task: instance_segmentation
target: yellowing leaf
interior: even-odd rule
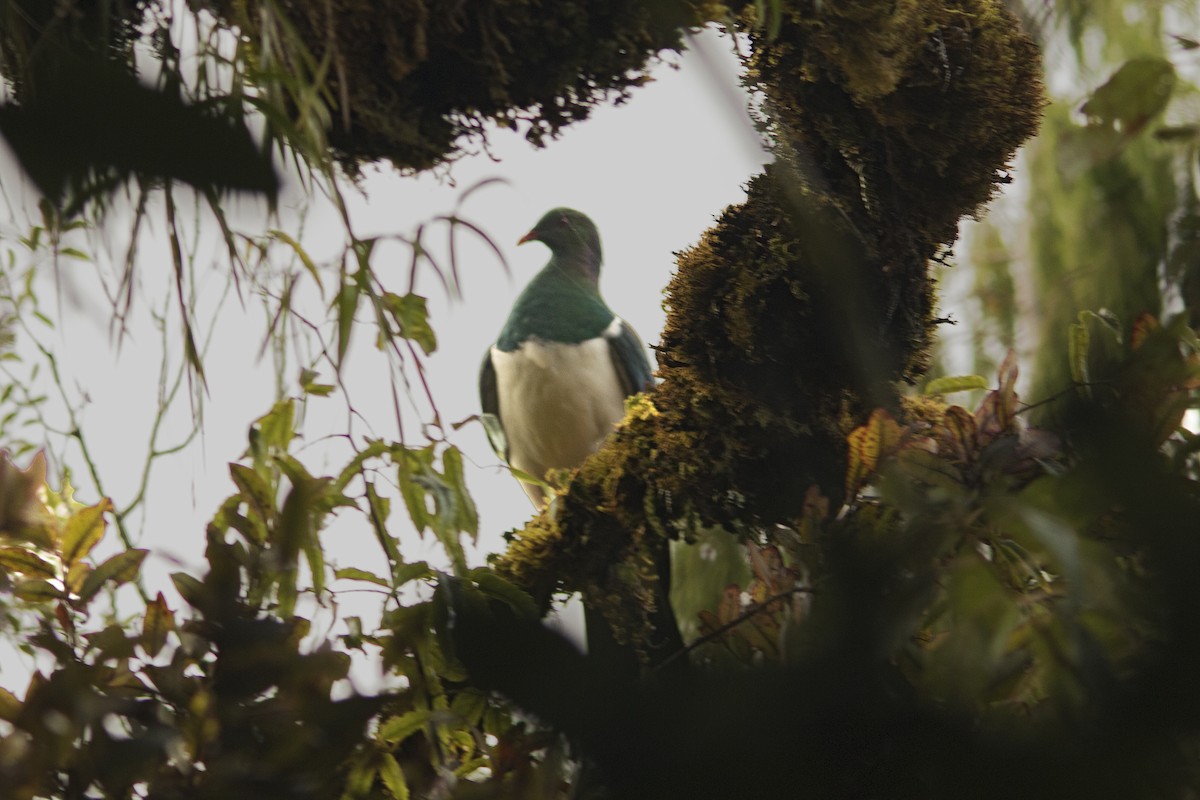
[[[0,569],[19,573],[29,577],[52,578],[57,576],[53,565],[46,561],[33,551],[25,548],[7,546],[9,547],[0,547]]]
[[[903,435],[903,430],[885,409],[875,409],[866,423],[853,431],[847,436],[848,450],[848,462],[845,486],[846,501],[853,498],[874,472],[883,458],[890,454],[899,443]]]
[[[4,720],[11,723],[16,721],[22,707],[22,703],[10,692],[6,689],[0,687],[0,719]]]
[[[92,572],[92,566],[84,561],[79,561],[72,565],[68,571],[65,582],[68,589],[72,593],[77,594],[87,576]]]
[[[982,375],[963,375],[961,376],[948,376],[929,381],[924,390],[925,395],[947,394],[988,388],[988,380]]]
[[[69,567],[86,556],[102,538],[106,529],[105,513],[112,510],[112,502],[105,497],[100,503],[82,508],[72,513],[66,524],[62,544],[63,563]]]
[[[107,582],[111,582],[118,586],[135,578],[138,574],[141,565],[148,553],[146,549],[129,549],[110,558],[98,566],[84,581],[79,592],[80,600],[86,604],[100,589]]]
[[[168,633],[174,629],[174,618],[173,613],[167,605],[164,595],[160,591],[155,600],[147,605],[146,611],[143,620],[140,642],[143,649],[150,657],[156,657],[165,644]]]

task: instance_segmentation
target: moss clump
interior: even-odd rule
[[[527,125],[527,138],[538,144],[570,123],[586,118],[594,104],[615,94],[618,102],[647,79],[647,63],[661,51],[680,51],[684,28],[705,22],[704,3],[681,0],[647,3],[636,0],[474,0],[465,3],[424,0],[283,0],[269,5],[282,11],[316,61],[329,57],[328,89],[337,107],[329,139],[343,165],[353,172],[363,163],[386,158],[402,169],[419,170],[434,166],[461,151],[463,137],[482,137],[486,122],[508,126]],[[218,12],[255,33],[264,0],[217,0]]]
[[[751,80],[767,94],[777,137],[810,153],[828,187],[828,194],[861,230],[873,232],[881,251],[912,251],[916,258],[928,258],[938,244],[954,241],[960,216],[973,213],[1008,179],[1004,171],[1016,148],[1036,130],[1044,103],[1038,49],[998,0],[954,0],[936,3],[888,0],[860,0],[853,2],[791,5],[777,40],[755,42]]]

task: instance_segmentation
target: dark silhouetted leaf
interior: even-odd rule
[[[135,77],[108,60],[79,56],[57,59],[54,67],[39,78],[36,94],[20,105],[10,102],[0,108],[0,129],[29,176],[45,196],[59,205],[70,194],[86,195],[104,188],[117,189],[126,178],[136,176],[151,182],[158,180],[180,181],[201,189],[249,191],[275,197],[280,183],[267,153],[257,145],[245,125],[215,108],[188,105],[175,92],[143,86]]]

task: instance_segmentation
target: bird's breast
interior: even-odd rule
[[[543,477],[548,469],[577,467],[603,441],[623,415],[624,394],[606,340],[597,337],[574,345],[529,338],[517,349],[507,352],[492,348],[492,359],[496,377],[499,413],[509,447],[509,462],[515,467],[538,477]]]

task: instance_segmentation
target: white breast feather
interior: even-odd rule
[[[594,339],[578,344],[568,344],[529,340],[513,353],[492,349],[501,421],[509,447],[509,461],[512,466],[538,477],[543,477],[549,468],[575,468],[603,441],[623,415],[624,394],[605,339]]]

